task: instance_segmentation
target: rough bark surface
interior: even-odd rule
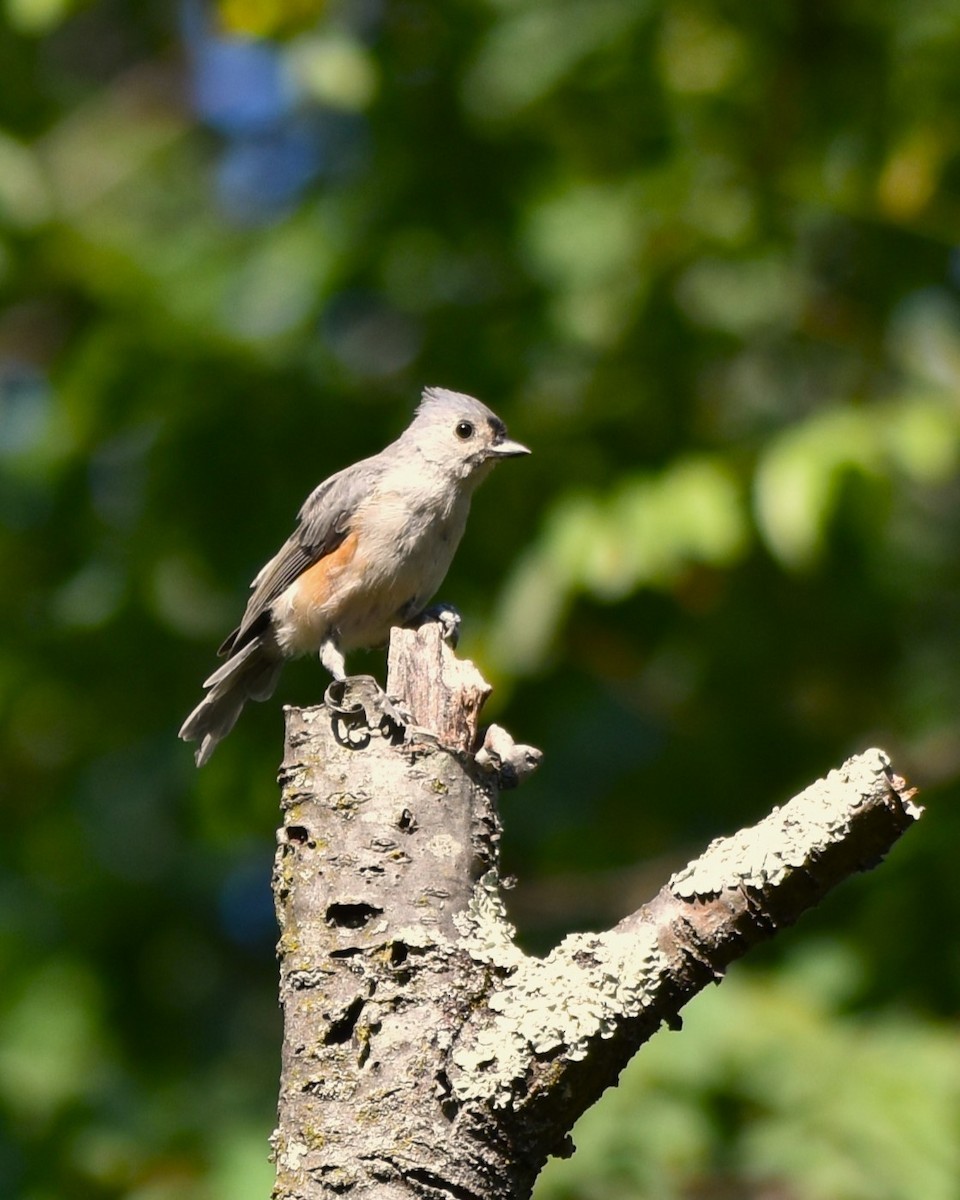
[[[460,663],[430,624],[394,637],[387,690],[415,720],[404,732],[385,717],[379,728],[321,707],[287,712],[287,746],[281,774],[283,817],[275,868],[284,1035],[278,1129],[274,1136],[277,1177],[274,1200],[311,1200],[322,1197],[523,1200],[548,1156],[569,1151],[568,1131],[661,1023],[677,1024],[680,1007],[752,945],[793,921],[846,876],[875,864],[921,813],[879,749],[855,757],[752,828],[713,843],[701,857],[671,879],[654,900],[603,934],[572,934],[542,960],[519,951],[501,901],[498,880],[498,791],[535,765],[536,751],[512,745],[501,729],[476,754],[478,712],[488,690],[470,663]]]

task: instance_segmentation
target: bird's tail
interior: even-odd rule
[[[185,720],[179,732],[180,739],[200,742],[194,756],[197,766],[202,766],[208,761],[217,745],[232,729],[247,700],[264,701],[273,694],[283,662],[275,645],[261,636],[253,639],[215,671],[204,683],[207,693],[202,701]]]

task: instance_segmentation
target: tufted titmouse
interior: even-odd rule
[[[200,742],[195,755],[198,767],[208,760],[219,741],[229,733],[248,699],[263,701],[273,694],[284,659],[315,651],[336,680],[345,679],[344,651],[384,644],[392,626],[406,623],[420,614],[445,577],[465,527],[473,492],[499,459],[528,454],[527,448],[507,438],[505,425],[490,409],[472,397],[438,388],[426,388],[409,428],[384,450],[331,476],[314,490],[301,508],[295,532],[252,581],[252,593],[240,624],[218,650],[229,658],[203,683],[208,693],[179,729],[182,740]]]

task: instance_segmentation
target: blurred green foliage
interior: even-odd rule
[[[537,1196],[594,1200],[655,1196],[662,1200],[682,1200],[690,1196],[849,1198],[853,1200],[889,1200],[910,1195],[945,1200],[955,1196],[960,1160],[956,1137],[956,1115],[960,1094],[960,1056],[954,1031],[895,1015],[865,1020],[842,1013],[851,978],[851,948],[816,942],[776,977],[745,977],[736,971],[719,992],[702,994],[687,1008],[681,1037],[661,1031],[626,1070],[617,1089],[579,1122],[574,1138],[582,1147],[569,1164],[550,1162],[541,1179]]]
[[[536,452],[486,484],[443,595],[465,611],[465,647],[497,684],[492,714],[547,753],[542,772],[505,806],[507,867],[521,876],[512,904],[526,943],[540,949],[565,929],[609,922],[658,887],[667,869],[870,743],[882,744],[923,792],[930,813],[878,873],[851,884],[693,1008],[684,1034],[661,1034],[578,1130],[579,1155],[545,1173],[540,1197],[787,1197],[799,1200],[940,1200],[960,1192],[957,1017],[960,965],[949,931],[960,922],[953,849],[960,834],[960,671],[955,650],[960,614],[960,135],[960,12],[947,3],[732,6],[719,0],[362,0],[223,0],[223,5],[4,0],[0,15],[0,721],[0,1192],[27,1200],[243,1200],[266,1196],[279,1043],[269,887],[282,704],[318,701],[324,681],[314,662],[289,667],[275,702],[252,709],[202,774],[175,736],[253,575],[318,479],[382,445],[406,423],[420,387],[431,382],[481,395]]]

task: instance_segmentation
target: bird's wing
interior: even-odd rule
[[[233,654],[264,629],[268,621],[270,606],[304,571],[338,548],[350,532],[354,514],[359,504],[376,485],[382,470],[377,455],[342,470],[320,484],[307,499],[300,510],[296,529],[277,554],[264,566],[251,583],[252,592],[240,624],[225,640],[217,652],[221,655]]]

